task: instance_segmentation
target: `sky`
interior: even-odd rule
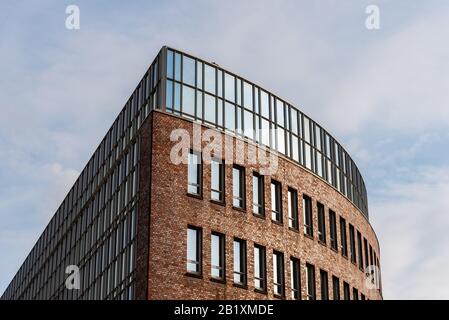
[[[449,124],[449,1],[367,1],[363,0],[277,1],[55,1],[2,1],[0,5],[0,292],[4,291],[93,152],[162,46],[169,45],[218,64],[270,90],[298,107],[328,130],[346,149],[356,162],[364,178],[368,193],[370,221],[379,237],[384,299],[449,299],[449,279],[446,275],[446,267],[449,263],[449,160]],[[68,30],[65,25],[67,5],[76,4],[80,10],[80,30]],[[379,7],[380,29],[368,30],[365,24],[368,15],[365,11],[368,4]]]

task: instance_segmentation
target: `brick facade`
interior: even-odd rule
[[[320,298],[320,268],[328,272],[330,297],[332,298],[332,275],[340,277],[340,296],[343,297],[343,280],[350,284],[352,298],[352,287],[356,288],[369,299],[382,299],[380,290],[368,290],[365,286],[365,273],[347,258],[330,248],[328,208],[336,212],[337,218],[337,233],[340,246],[339,216],[346,219],[349,252],[349,224],[353,225],[371,245],[379,260],[380,252],[378,241],[370,224],[363,214],[345,197],[317,176],[284,157],[279,156],[278,169],[273,176],[264,176],[265,218],[255,217],[252,212],[252,172],[260,169],[258,165],[245,165],[246,211],[237,210],[232,207],[232,165],[225,165],[225,205],[210,202],[210,166],[204,164],[202,173],[203,181],[202,199],[187,195],[187,165],[174,165],[170,160],[170,151],[175,142],[170,141],[171,131],[180,127],[192,133],[192,122],[172,115],[154,111],[143,124],[140,142],[140,184],[138,225],[137,264],[138,279],[136,295],[138,299],[273,299],[272,262],[273,249],[284,253],[286,299],[290,299],[290,275],[289,260],[291,256],[299,258],[301,269],[301,298],[306,299],[305,264],[309,263],[315,266],[317,298]],[[202,278],[186,275],[186,232],[188,224],[202,228],[203,241]],[[226,234],[226,283],[218,283],[210,280],[210,235],[214,231]],[[233,237],[247,240],[247,262],[248,284],[247,288],[233,286]],[[253,276],[253,253],[254,243],[265,246],[267,255],[267,294],[255,292]],[[283,225],[271,222],[270,182],[272,178],[282,183]],[[288,229],[287,192],[288,187],[295,188],[298,192],[299,232]],[[314,239],[303,234],[302,194],[312,197]],[[327,247],[317,241],[317,200],[325,206]]]

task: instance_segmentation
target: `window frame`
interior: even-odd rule
[[[252,181],[253,193],[252,191],[253,196],[252,203],[253,201],[252,210],[254,215],[260,217],[264,217],[265,215],[265,206],[264,185],[264,176],[253,170]],[[254,180],[257,179],[257,185],[258,191],[257,195],[258,201],[261,200],[261,204],[254,202],[255,195]],[[260,212],[255,212],[254,207],[260,208]]]
[[[299,231],[299,222],[298,201],[298,194],[297,190],[291,187],[288,187],[288,212],[289,224],[289,228],[296,231]]]
[[[210,174],[211,178],[211,191],[210,198],[211,196],[211,201],[216,203],[223,204],[225,203],[225,166],[223,160],[218,158],[213,158],[212,157],[210,166],[211,168]],[[218,163],[219,169],[218,175],[219,183],[219,188],[218,190],[213,188],[213,172],[212,165],[213,167],[213,162]],[[219,197],[219,199],[214,199],[214,195],[213,197],[214,192],[218,193]]]
[[[211,258],[210,262],[211,268],[210,272],[211,280],[219,281],[224,282],[226,281],[226,254],[225,235],[222,233],[214,231],[212,231],[211,234],[211,252],[210,256]],[[218,249],[219,265],[214,265],[212,259],[213,261],[213,252],[215,248],[213,246],[212,237],[218,237]],[[221,271],[221,276],[214,276],[213,273],[213,269],[219,269],[219,275]]]
[[[192,150],[194,149],[189,149],[189,153],[188,157],[189,157],[188,163],[187,174],[187,192],[188,194],[193,196],[202,197],[202,189],[203,191],[202,184],[202,175],[203,171],[202,158],[202,153],[198,151]],[[198,193],[194,193],[189,191],[189,187],[193,184],[189,181],[190,177],[190,165],[191,167],[190,161],[190,157],[191,155],[195,155],[199,161],[200,162],[196,164],[197,168],[197,176],[198,184],[195,186],[196,185],[192,185],[200,191]]]
[[[187,226],[187,232],[189,229],[196,232],[197,239],[196,240],[196,246],[195,248],[197,255],[198,260],[190,260],[188,259],[188,255],[189,249],[188,251],[189,246],[188,237],[188,233],[187,235],[186,256],[186,272],[188,275],[201,276],[202,276],[202,270],[203,272],[202,263],[203,256],[202,253],[202,228],[197,226],[189,225]],[[189,270],[188,265],[189,263],[193,263],[198,266],[198,271],[193,271]]]
[[[282,202],[282,185],[279,181],[272,179],[271,182],[270,187],[271,193],[271,220],[274,222],[281,224],[283,223]],[[275,204],[273,206],[273,197],[275,200]],[[274,192],[274,198],[273,196],[273,191]]]
[[[313,214],[312,203],[312,199],[309,195],[303,194],[303,215],[304,233],[305,235],[313,238]]]
[[[280,297],[284,297],[285,295],[285,276],[284,255],[283,253],[279,251],[273,250],[272,258],[273,260],[273,288],[274,296]],[[276,264],[276,269],[275,266],[275,262]]]
[[[344,257],[348,258],[347,238],[346,224],[346,220],[342,217],[340,216],[339,224],[340,228],[340,243],[341,253]]]
[[[326,236],[326,229],[325,212],[325,208],[323,204],[319,202],[317,202],[317,212],[318,232],[318,239],[322,244],[326,244],[327,243]]]
[[[300,259],[299,259],[295,257],[290,257],[290,282],[291,298],[294,300],[301,300],[301,272]]]
[[[267,278],[266,257],[266,248],[263,246],[258,244],[254,244],[254,253],[253,251],[254,257],[253,269],[254,281],[254,287],[256,292],[266,293],[267,289]],[[259,273],[260,277],[256,277],[256,250],[260,251],[259,252]],[[260,281],[262,285],[262,286],[258,287],[256,284],[256,281]]]
[[[309,263],[306,263],[306,290],[307,300],[316,300],[316,283],[315,270],[315,266]]]
[[[237,165],[233,165],[232,172],[232,199],[233,197],[232,204],[233,208],[241,209],[242,210],[246,210],[246,179],[245,168],[241,166]],[[240,193],[237,197],[234,193],[234,188],[235,184],[234,173],[236,171],[238,171],[239,182],[239,189]],[[237,206],[236,206],[234,202],[236,200],[242,203]]]
[[[248,274],[247,273],[247,241],[239,238],[234,238],[233,241],[233,281],[234,285],[246,287],[247,285]],[[239,262],[240,260],[239,270],[236,270],[235,258],[236,252],[235,247],[235,243],[239,243]],[[243,282],[240,282],[236,281],[236,274],[237,274],[243,277]]]
[[[328,272],[322,269],[320,269],[320,286],[321,300],[329,300],[329,285]]]

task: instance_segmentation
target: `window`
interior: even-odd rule
[[[253,110],[253,94],[252,85],[248,84],[247,82],[243,82],[243,90],[244,106],[246,109]]]
[[[333,288],[333,300],[340,300],[340,281],[338,277],[333,276],[332,278]]]
[[[366,269],[369,265],[368,248],[368,243],[365,237],[364,239],[364,244],[365,260],[365,267]]]
[[[225,235],[217,233],[212,233],[211,236],[211,276],[215,279],[224,280],[225,276]]]
[[[192,86],[195,86],[195,60],[186,56],[183,56],[183,82]]]
[[[272,220],[277,222],[282,223],[282,208],[281,201],[282,203],[281,192],[281,186],[280,182],[279,182],[272,180],[271,185],[271,196],[272,216]]]
[[[318,225],[318,240],[324,244],[326,243],[326,229],[325,220],[324,205],[320,204],[322,203],[317,203],[317,207]]]
[[[201,258],[202,260],[202,242],[201,229],[196,227],[189,226],[187,230],[187,272],[200,275],[202,271],[201,266],[202,268]]]
[[[168,50],[167,53],[167,77],[172,78],[173,78],[173,64],[174,52],[170,50]]]
[[[313,237],[313,226],[312,213],[312,209],[311,198],[305,195],[303,195],[303,213],[304,229],[304,233],[309,236]]]
[[[229,100],[230,101],[235,102],[235,77],[227,73],[225,73],[225,99]]]
[[[297,230],[299,229],[298,216],[297,194],[297,193],[296,189],[290,188],[288,190],[288,209],[289,223],[289,227],[292,229]]]
[[[278,296],[283,296],[284,294],[284,262],[283,255],[281,252],[273,251],[273,274],[274,294]]]
[[[245,207],[245,173],[244,168],[238,166],[234,166],[233,169],[233,205],[234,207],[244,209]]]
[[[263,176],[259,175],[258,173],[254,172],[253,175],[253,213],[257,215],[263,215],[264,213],[264,187]]]
[[[329,299],[328,280],[328,274],[326,271],[322,270],[320,270],[320,274],[321,292],[321,300],[327,300]]]
[[[350,287],[348,283],[344,281],[343,286],[344,300],[350,300]]]
[[[358,289],[354,288],[353,289],[353,300],[359,300],[359,296]]]
[[[235,238],[233,243],[234,255],[234,283],[239,285],[246,286],[247,282],[247,278],[246,255],[246,242],[247,241]]]
[[[340,217],[340,228],[341,246],[341,252],[343,256],[347,257],[348,254],[347,249],[347,239],[346,226],[346,222],[344,218]]]
[[[306,290],[307,294],[307,299],[310,300],[314,300],[316,299],[316,295],[315,276],[315,267],[312,265],[307,263],[306,266],[306,272],[307,286]]]
[[[300,300],[301,298],[300,283],[300,263],[299,259],[291,257],[290,261],[290,265],[291,283],[291,298],[295,300]]]
[[[337,229],[336,220],[336,213],[331,210],[329,210],[329,214],[330,234],[330,240],[331,248],[337,251],[338,251]]]
[[[266,254],[265,247],[260,246],[255,244],[254,249],[254,283],[255,289],[262,291],[266,291]]]
[[[217,92],[215,91],[216,69],[206,64],[205,63],[204,74],[204,84],[205,90],[213,94],[214,94]]]
[[[182,112],[192,116],[196,115],[195,114],[195,90],[189,87],[184,85],[182,89]]]
[[[371,266],[375,265],[373,263],[373,252],[372,247],[373,246],[369,245],[369,250],[370,262],[370,266]]]
[[[191,150],[190,149],[188,159],[188,193],[200,196],[202,191],[201,188],[202,181],[201,153]]]
[[[231,131],[235,131],[235,105],[228,102],[226,102],[225,105],[225,128]]]
[[[361,234],[358,230],[357,232],[357,236],[358,254],[358,260],[359,268],[363,270],[364,267],[363,262],[363,257],[362,240]]]
[[[215,201],[224,202],[224,166],[222,160],[214,159],[212,159],[211,164],[211,199]]]
[[[355,237],[355,231],[353,226],[351,225],[353,224],[349,224],[349,234],[350,246],[351,262],[356,263],[356,254]]]
[[[214,96],[208,94],[204,94],[204,120],[214,124],[216,123],[216,100]]]
[[[362,292],[361,296],[361,300],[366,300],[366,298],[364,294]]]

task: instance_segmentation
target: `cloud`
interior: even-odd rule
[[[449,223],[447,212],[449,205],[449,167],[423,167],[414,169],[412,182],[403,183],[396,181],[387,181],[385,187],[381,193],[371,198],[371,210],[377,214],[374,223],[381,243],[381,261],[385,298],[418,299],[443,299],[448,297],[449,280],[446,275],[446,267],[449,263],[449,252],[446,247],[449,242],[449,236],[446,230]]]

